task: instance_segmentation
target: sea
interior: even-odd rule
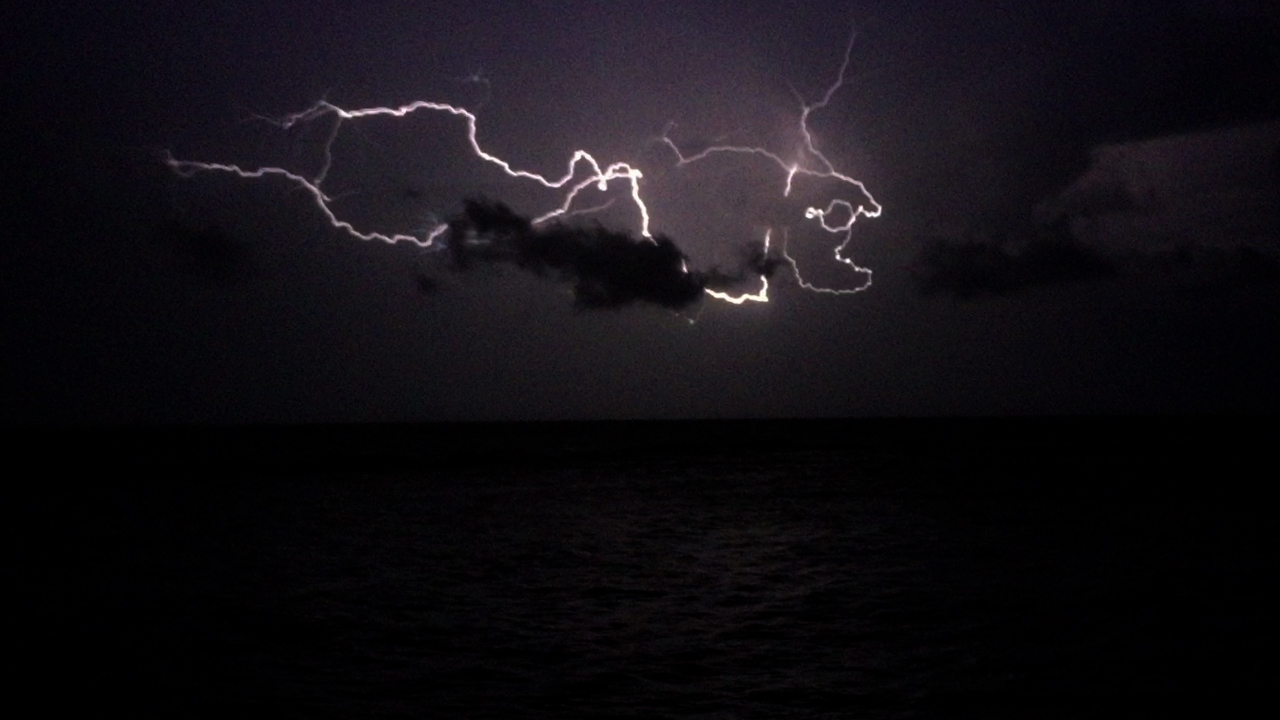
[[[1274,462],[1264,441],[1268,418],[1006,418],[635,421],[357,425],[7,428],[5,526],[11,560],[5,566],[9,717],[308,718],[1024,718],[1233,716],[1275,704]]]

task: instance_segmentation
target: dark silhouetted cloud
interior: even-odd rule
[[[761,245],[746,248],[741,271],[729,273],[718,270],[702,271],[688,269],[688,258],[670,238],[660,235],[647,239],[597,226],[587,227],[556,223],[536,228],[530,219],[519,215],[503,204],[484,200],[466,200],[462,211],[449,221],[449,248],[457,268],[465,270],[479,263],[505,263],[542,275],[550,275],[572,284],[576,303],[584,309],[616,308],[640,301],[672,309],[686,308],[700,300],[707,288],[725,290],[756,276],[773,274],[783,261],[768,254]]]
[[[1183,246],[1162,255],[1152,257],[1148,267],[1167,273],[1186,289],[1206,293],[1230,292],[1243,289],[1269,286],[1274,287],[1280,286],[1280,258],[1274,249],[1266,250],[1250,246],[1241,245],[1233,248],[1211,248]]]
[[[1114,274],[1112,262],[1068,238],[1040,237],[1012,250],[1008,244],[995,241],[934,239],[925,244],[912,267],[918,289],[925,294],[947,294],[966,299],[987,295],[1002,295],[1019,291],[1032,286],[1083,281]]]

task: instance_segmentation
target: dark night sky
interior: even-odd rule
[[[1257,177],[1207,170],[1208,186],[1187,189],[1165,175],[1197,176],[1176,163],[1147,171],[1156,191],[1185,192],[1190,206],[1221,202],[1228,223],[1151,211],[1142,237],[1118,242],[1065,221],[1036,225],[1036,210],[1087,171],[1091,148],[1280,119],[1280,14],[1264,2],[1062,2],[738,3],[701,1],[494,3],[470,2],[140,3],[25,9],[3,38],[7,237],[0,255],[0,422],[309,421],[1243,411],[1274,412],[1280,402],[1280,222],[1280,139]],[[306,195],[280,181],[247,181],[216,173],[179,178],[161,163],[163,150],[193,160],[317,169],[326,127],[319,123],[289,133],[251,118],[299,111],[323,97],[346,109],[436,99],[477,110],[482,146],[522,168],[559,175],[575,148],[641,166],[656,231],[669,235],[698,267],[732,263],[765,224],[803,209],[779,197],[780,173],[769,165],[733,157],[679,169],[653,140],[674,120],[673,138],[691,150],[721,139],[794,153],[798,94],[814,100],[834,78],[852,19],[859,27],[847,84],[810,122],[818,142],[837,167],[861,179],[884,207],[883,217],[858,221],[851,247],[854,260],[875,270],[875,285],[857,296],[806,294],[780,269],[768,305],[705,302],[683,315],[644,304],[602,311],[577,308],[565,284],[500,265],[458,272],[445,253],[356,241],[328,228]],[[481,195],[534,215],[557,202],[467,157],[462,124],[438,114],[399,121],[372,119],[343,126],[327,188],[362,227],[411,232]],[[825,257],[830,237],[797,232],[796,253],[814,280],[850,283]],[[633,231],[635,215],[621,202],[597,217],[612,230]],[[1159,159],[1181,152],[1177,143],[1150,151]],[[489,86],[459,81],[479,71]]]

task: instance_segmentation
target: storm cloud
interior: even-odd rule
[[[924,294],[945,294],[964,299],[1013,293],[1033,286],[1083,281],[1114,274],[1114,265],[1101,255],[1068,238],[1036,238],[1016,249],[998,241],[933,239],[926,242],[912,268],[917,289]]]
[[[707,289],[729,289],[753,276],[770,276],[781,264],[781,259],[769,255],[762,246],[746,247],[742,268],[733,272],[692,270],[688,266],[688,257],[665,235],[644,238],[598,226],[579,226],[557,223],[538,226],[501,203],[470,198],[450,221],[448,246],[456,267],[465,270],[479,264],[506,264],[572,284],[576,305],[586,309],[616,308],[639,302],[655,304],[669,309],[683,309],[701,300]]]

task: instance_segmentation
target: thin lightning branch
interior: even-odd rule
[[[825,155],[817,149],[808,121],[811,114],[827,106],[836,92],[844,85],[857,32],[851,32],[837,77],[818,101],[809,104],[792,88],[801,106],[799,129],[803,138],[805,152],[821,166],[817,170],[797,163],[789,163],[775,153],[760,147],[729,145],[714,145],[692,156],[685,156],[670,136],[671,123],[657,141],[667,146],[676,154],[678,168],[694,163],[716,154],[726,153],[760,156],[776,164],[785,174],[783,197],[790,197],[795,176],[832,179],[857,189],[863,201],[838,199],[831,201],[826,208],[806,207],[804,217],[810,220],[816,219],[823,230],[844,237],[834,250],[834,258],[866,277],[865,283],[855,288],[825,288],[812,285],[802,278],[796,261],[787,252],[785,238],[781,252],[795,274],[798,284],[804,289],[825,294],[844,295],[860,292],[871,286],[872,271],[859,265],[842,254],[852,240],[853,225],[859,217],[875,218],[881,214],[882,208],[861,182],[837,170]],[[840,224],[830,224],[827,218],[838,207],[850,212],[848,220]],[[756,300],[756,296],[745,295],[733,297],[708,291],[712,296],[738,304],[747,299]],[[767,297],[767,278],[761,277],[766,285],[759,295]]]
[[[602,203],[589,207],[561,212],[556,211],[559,217],[574,217],[586,215],[604,211],[614,205],[615,199],[612,198]],[[546,219],[535,219],[534,224],[539,224]]]
[[[784,239],[782,251],[782,256],[792,268],[800,287],[806,290],[820,294],[839,295],[853,294],[864,290],[871,285],[871,270],[858,266],[850,260],[840,256],[839,252],[843,245],[837,247],[835,255],[837,261],[851,266],[854,270],[867,274],[868,278],[865,284],[856,288],[827,288],[814,285],[804,280],[801,275],[796,260],[787,252],[788,237],[784,230]]]
[[[165,162],[175,172],[185,177],[189,177],[197,172],[206,171],[217,171],[228,172],[247,179],[257,179],[269,176],[278,176],[285,177],[299,188],[311,194],[316,204],[334,227],[344,231],[356,238],[367,241],[378,240],[391,244],[402,242],[408,242],[424,247],[430,247],[435,239],[446,230],[448,226],[438,224],[425,233],[422,238],[406,234],[386,234],[374,232],[360,232],[352,224],[337,217],[328,206],[332,199],[321,190],[317,182],[281,168],[269,167],[252,170],[246,170],[236,165],[176,160],[166,152]]]
[[[592,172],[587,178],[572,186],[560,207],[536,219],[533,224],[540,224],[567,213],[578,192],[594,184],[601,191],[605,191],[612,180],[625,178],[631,186],[631,193],[641,213],[642,220],[641,235],[651,239],[648,210],[640,196],[639,183],[642,172],[626,163],[618,162],[603,169],[595,158],[584,150],[576,150],[568,164],[565,175],[554,180],[533,172],[513,168],[508,162],[485,151],[478,142],[477,116],[465,109],[446,104],[427,101],[418,101],[395,108],[381,107],[353,110],[345,110],[326,101],[321,101],[308,110],[284,117],[279,123],[281,127],[287,129],[298,122],[308,122],[328,113],[334,113],[340,121],[380,115],[403,117],[422,109],[449,113],[466,118],[468,140],[473,151],[482,160],[495,165],[512,178],[532,180],[550,189],[562,189],[577,175],[580,162],[588,165]],[[332,161],[332,139],[326,146],[324,170],[315,184],[319,184]]]
[[[351,223],[339,219],[329,205],[333,199],[320,189],[333,163],[332,146],[344,121],[380,115],[403,117],[420,110],[442,112],[466,118],[468,142],[476,156],[499,167],[509,177],[532,180],[550,189],[562,189],[578,175],[580,164],[590,167],[590,175],[571,186],[559,207],[534,220],[534,224],[541,224],[553,218],[572,214],[570,208],[579,192],[593,184],[603,192],[613,180],[624,179],[629,183],[632,197],[641,213],[641,235],[651,239],[648,210],[640,195],[639,182],[643,175],[640,170],[626,163],[618,162],[603,168],[595,158],[584,150],[575,151],[563,176],[554,180],[529,171],[514,169],[508,162],[485,151],[477,140],[477,117],[468,110],[443,103],[419,101],[397,107],[380,107],[352,110],[343,109],[323,99],[306,110],[268,121],[287,131],[299,123],[311,122],[331,113],[337,118],[324,146],[324,158],[321,168],[314,177],[308,178],[281,168],[271,167],[249,170],[233,164],[210,163],[176,159],[166,153],[165,163],[180,175],[189,176],[202,171],[230,172],[244,178],[261,178],[270,175],[281,176],[310,193],[318,206],[334,227],[362,240],[378,240],[392,244],[406,241],[427,248],[448,229],[446,224],[437,224],[421,236],[358,231]]]
[[[741,305],[748,301],[765,303],[769,302],[768,293],[768,279],[767,275],[761,275],[762,289],[757,293],[752,294],[748,293],[733,295],[708,288],[703,289],[707,294],[714,298],[736,305]],[[767,257],[769,249],[771,231],[767,229],[764,239],[764,253]]]
[[[345,122],[373,116],[404,117],[420,111],[445,113],[465,120],[470,148],[479,159],[496,166],[509,177],[533,181],[549,189],[564,191],[560,205],[531,221],[536,226],[554,219],[596,212],[613,203],[582,209],[572,209],[579,193],[593,185],[603,193],[615,179],[624,182],[641,217],[640,234],[653,243],[649,210],[641,195],[642,170],[627,162],[617,162],[604,166],[585,150],[575,150],[563,175],[555,178],[516,168],[507,161],[484,150],[478,141],[477,116],[467,109],[443,103],[418,101],[396,107],[381,107],[347,110],[322,99],[308,109],[279,118],[261,118],[285,130],[332,115],[335,120],[324,141],[323,163],[311,178],[279,167],[245,168],[238,165],[180,160],[165,152],[164,161],[177,175],[188,177],[200,172],[227,172],[246,179],[278,177],[307,192],[332,226],[357,239],[395,244],[405,242],[429,249],[448,229],[448,225],[434,218],[419,234],[367,232],[340,218],[331,207],[335,199],[321,189],[334,163],[332,148]],[[852,226],[859,216],[878,217],[882,209],[861,182],[836,170],[826,156],[818,150],[807,121],[813,112],[826,107],[837,90],[843,87],[856,33],[851,33],[837,77],[818,102],[807,103],[797,94],[800,105],[799,129],[803,138],[805,157],[818,167],[784,161],[781,156],[764,148],[732,145],[715,145],[687,158],[670,138],[670,123],[659,140],[676,154],[678,168],[723,153],[758,156],[774,163],[784,172],[783,197],[789,197],[796,175],[834,180],[857,189],[862,200],[835,199],[826,208],[806,207],[804,218],[817,221],[822,230],[845,237],[834,250],[835,259],[868,277],[864,285],[850,289],[819,288],[803,280],[795,261],[787,252],[786,237],[780,253],[793,270],[800,286],[809,291],[840,295],[860,292],[871,285],[871,270],[859,266],[842,254],[852,239]],[[737,295],[706,289],[708,296],[734,304],[768,301],[768,278],[762,274],[760,292]],[[850,213],[846,223],[830,224],[827,217],[839,208]],[[466,81],[489,83],[478,74]],[[764,242],[767,255],[771,231],[766,232]]]

